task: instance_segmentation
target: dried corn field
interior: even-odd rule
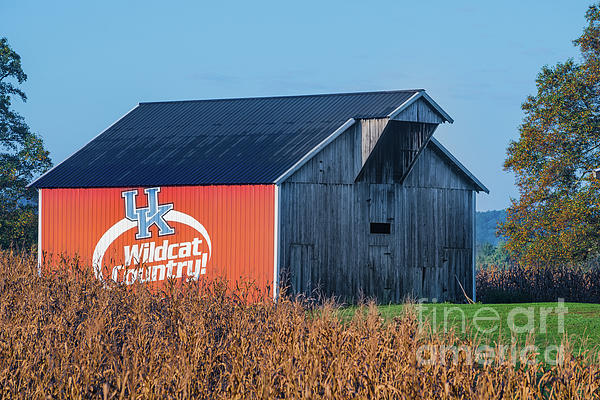
[[[594,260],[584,264],[575,265],[525,266],[513,263],[500,267],[493,266],[479,269],[476,275],[477,299],[485,303],[543,302],[554,301],[558,298],[562,298],[567,302],[600,303],[600,260]]]
[[[406,307],[403,315],[384,322],[373,305],[359,309],[350,319],[340,320],[338,311],[330,305],[309,309],[302,302],[281,299],[276,305],[269,301],[247,302],[247,296],[256,296],[248,289],[228,294],[219,283],[201,288],[193,287],[173,288],[166,293],[148,293],[142,286],[132,290],[121,287],[105,288],[85,274],[76,273],[38,276],[33,258],[2,252],[0,260],[0,392],[3,398],[137,398],[426,398],[445,399],[464,398],[529,399],[542,397],[556,399],[599,398],[600,371],[595,360],[565,358],[563,365],[551,366],[539,363],[527,366],[498,361],[489,365],[470,363],[463,353],[453,362],[421,362],[419,348],[455,343],[458,339],[452,334],[432,335],[419,329],[414,309]],[[461,342],[465,347],[476,343]]]

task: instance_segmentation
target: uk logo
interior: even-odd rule
[[[130,284],[139,279],[141,283],[164,281],[167,277],[184,278],[186,271],[188,279],[196,279],[200,276],[206,274],[207,266],[212,254],[212,241],[206,228],[190,214],[174,209],[174,203],[159,204],[158,194],[162,189],[159,187],[143,189],[147,199],[147,207],[138,207],[137,200],[138,190],[129,190],[121,192],[121,196],[124,200],[125,216],[104,232],[96,244],[92,258],[94,272],[99,280],[104,280],[103,268],[111,268],[104,264],[104,257],[114,243],[121,241],[120,237],[127,232],[136,229],[135,242],[128,244],[121,243],[123,252],[122,265],[112,266],[112,270],[109,274],[113,281],[120,281]],[[136,240],[152,238],[150,229],[153,225],[158,229],[158,236],[176,235],[172,238],[141,243]],[[185,226],[191,229],[179,230],[180,238],[175,234],[174,223]],[[116,254],[113,250],[112,257]]]
[[[154,188],[147,188],[143,190],[147,197],[147,207],[136,208],[136,199],[138,192],[137,190],[126,191],[121,194],[125,201],[125,217],[129,220],[137,223],[138,232],[136,234],[136,239],[146,239],[151,237],[150,226],[155,225],[158,229],[158,235],[162,236],[174,234],[175,230],[165,221],[165,215],[174,208],[172,203],[158,205],[158,194],[160,190],[159,186]]]

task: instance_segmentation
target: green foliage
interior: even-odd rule
[[[509,265],[511,258],[510,253],[505,244],[505,238],[497,234],[498,227],[506,220],[506,210],[489,210],[491,211],[479,212],[476,213],[476,265],[478,269],[483,268],[496,267],[503,268]]]
[[[511,256],[503,241],[499,241],[495,246],[488,242],[478,245],[476,251],[476,265],[478,269],[481,268],[498,267],[502,268],[508,266],[511,260]]]
[[[25,187],[36,175],[44,172],[51,167],[51,161],[40,136],[32,132],[19,114],[11,109],[13,96],[26,102],[26,95],[18,86],[27,80],[27,76],[22,69],[20,56],[10,46],[6,38],[0,38],[0,247],[17,246],[31,246],[37,238],[36,205],[36,190]]]
[[[522,106],[525,116],[520,129],[520,138],[509,145],[504,167],[515,174],[520,197],[513,200],[507,211],[507,221],[501,226],[500,233],[507,238],[506,247],[522,262],[530,265],[579,262],[595,256],[600,252],[600,182],[592,177],[591,171],[600,167],[600,7],[594,4],[586,14],[588,24],[583,33],[574,43],[581,51],[582,58],[580,63],[570,60],[552,67],[544,66],[537,77],[537,95],[528,97]]]

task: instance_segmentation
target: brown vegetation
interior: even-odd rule
[[[420,363],[417,354],[421,346],[454,343],[458,340],[453,334],[432,334],[419,330],[414,310],[407,306],[405,314],[387,322],[382,319],[374,306],[360,308],[350,320],[341,321],[337,310],[330,305],[309,309],[301,302],[282,298],[276,305],[272,301],[247,302],[248,289],[229,294],[220,283],[197,287],[172,288],[165,293],[151,293],[143,288],[104,287],[87,274],[77,273],[38,276],[34,259],[2,252],[0,259],[0,391],[2,398],[432,398],[521,398],[599,398],[600,373],[599,364],[567,356],[563,365],[552,367],[539,363],[516,366],[508,361],[479,366],[462,356],[455,362]]]
[[[600,303],[600,267],[599,260],[594,260],[576,265],[559,265],[543,267],[529,267],[520,265],[516,263],[510,263],[501,267],[489,267],[478,269],[476,277],[477,300],[484,303],[548,302],[553,302],[560,298],[566,301],[571,302]]]

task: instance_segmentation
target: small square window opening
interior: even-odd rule
[[[370,222],[370,233],[373,234],[390,234],[391,232],[391,224],[389,223],[376,223],[372,222],[371,224]]]

